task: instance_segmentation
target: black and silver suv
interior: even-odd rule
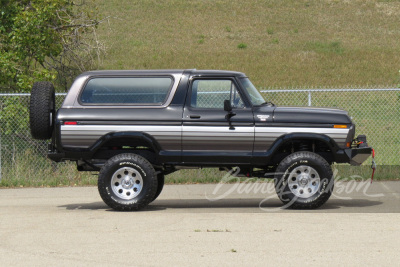
[[[32,136],[37,139],[50,139],[48,157],[55,162],[75,161],[79,171],[99,171],[98,185],[99,193],[106,204],[117,210],[137,210],[143,208],[158,197],[164,185],[164,176],[183,168],[204,167],[218,167],[225,170],[235,169],[238,176],[275,178],[275,188],[282,202],[293,208],[317,208],[327,201],[333,188],[332,162],[359,165],[369,157],[372,149],[367,144],[365,135],[354,139],[355,127],[345,110],[297,107],[278,107],[263,98],[244,73],[229,71],[187,70],[152,70],[144,71],[128,70],[124,71],[96,71],[86,72],[77,77],[70,89],[60,109],[56,110],[54,88],[50,82],[36,82],[32,89],[30,107],[30,124]]]

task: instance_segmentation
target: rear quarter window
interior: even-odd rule
[[[79,98],[79,102],[84,105],[98,104],[109,105],[121,104],[124,105],[161,105],[166,101],[173,84],[173,77],[94,77],[87,82]]]

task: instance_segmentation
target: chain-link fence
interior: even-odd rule
[[[397,154],[400,149],[400,89],[392,89],[312,89],[270,90],[264,89],[260,90],[266,100],[274,103],[279,106],[314,106],[340,108],[348,111],[356,125],[356,134],[366,134],[369,144],[373,146],[377,153],[376,162],[381,165],[398,165],[400,160]],[[47,141],[33,140],[30,135],[29,126],[29,94],[0,94],[0,177],[20,177],[40,179],[40,177],[59,175],[76,176],[75,167],[71,164],[54,164],[46,158],[47,148]],[[64,94],[56,94],[56,106],[60,106],[65,96]]]
[[[28,181],[33,179],[36,180],[47,177],[54,171],[55,166],[51,161],[46,158],[47,152],[47,145],[48,141],[34,140],[31,136],[29,126],[29,106],[30,94],[0,93],[0,181],[2,178],[19,177],[13,180],[16,184],[6,184],[12,186],[18,185],[20,180]],[[56,94],[56,105],[58,109],[61,106],[66,94]],[[75,176],[70,170],[73,170],[71,164],[63,164],[68,166],[68,176]],[[57,168],[61,171],[66,171],[62,168]],[[33,183],[37,185],[41,183]]]

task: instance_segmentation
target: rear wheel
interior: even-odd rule
[[[310,209],[317,208],[324,204],[330,197],[333,189],[333,174],[330,166],[326,160],[317,154],[305,151],[303,152],[296,152],[286,157],[278,166],[276,170],[275,183],[275,188],[279,198],[284,203],[286,207],[301,209]]]
[[[54,125],[55,115],[55,93],[53,84],[49,82],[35,82],[32,88],[30,102],[30,126],[32,137],[36,139],[43,140],[49,139],[51,138]]]
[[[100,195],[105,203],[110,207],[116,210],[127,211],[139,210],[145,207],[154,199],[158,186],[157,176],[153,167],[145,158],[135,154],[120,154],[109,159],[104,165],[100,171],[98,181],[98,188]]]

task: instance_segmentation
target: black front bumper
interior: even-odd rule
[[[349,163],[352,165],[357,166],[362,164],[372,153],[372,148],[370,147],[364,147],[360,148],[350,148],[339,150],[335,153],[335,160],[333,160],[337,163]]]
[[[336,160],[334,160],[338,163],[349,163],[356,166],[360,165],[371,155],[373,151],[372,147],[368,146],[367,139],[365,135],[359,135],[358,137],[353,140],[351,148],[346,148],[342,150],[337,151],[336,156]]]
[[[372,148],[370,147],[364,147],[360,148],[353,148],[345,149],[344,151],[348,158],[351,165],[361,165],[372,153]]]

